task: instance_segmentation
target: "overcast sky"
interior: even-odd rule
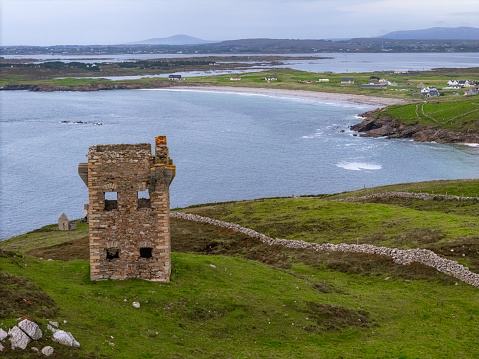
[[[379,36],[392,31],[418,29],[441,26],[448,27],[470,26],[479,27],[479,0],[0,0],[0,44],[5,45],[112,44],[126,43],[153,38],[184,34],[207,40],[220,40],[263,37],[270,38],[308,39],[366,37]]]

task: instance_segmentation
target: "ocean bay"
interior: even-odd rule
[[[347,127],[359,121],[356,115],[374,108],[374,106],[335,101],[241,93],[204,92],[189,90],[119,90],[98,92],[64,92],[42,93],[19,91],[1,92],[1,155],[0,238],[6,238],[56,221],[63,211],[72,219],[81,217],[88,198],[87,190],[77,173],[78,162],[84,162],[89,146],[97,144],[153,142],[155,135],[167,135],[171,156],[177,166],[177,176],[171,187],[171,206],[181,207],[199,203],[306,194],[330,193],[377,185],[437,179],[474,178],[478,175],[477,164],[478,147],[355,137]]]

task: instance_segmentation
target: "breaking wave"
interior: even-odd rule
[[[347,170],[361,171],[362,170],[378,170],[383,169],[381,165],[374,164],[361,162],[341,162],[337,164],[336,165],[336,166]]]

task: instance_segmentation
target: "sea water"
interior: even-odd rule
[[[97,144],[132,143],[154,143],[155,136],[166,134],[171,157],[177,167],[177,174],[170,187],[172,208],[202,203],[249,199],[264,197],[332,193],[386,184],[440,179],[477,178],[479,148],[472,146],[414,142],[405,140],[356,137],[347,127],[360,121],[357,115],[374,108],[368,105],[292,97],[181,90],[120,90],[93,92],[38,92],[14,91],[1,93],[0,131],[0,238],[4,239],[57,221],[64,211],[70,219],[83,217],[83,203],[88,203],[88,191],[77,171],[78,163],[87,161],[88,147]]]

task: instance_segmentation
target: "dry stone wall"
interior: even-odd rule
[[[379,193],[358,197],[350,197],[342,199],[338,199],[335,201],[365,201],[370,199],[381,198],[401,197],[402,198],[411,198],[427,200],[439,199],[452,200],[460,200],[465,201],[470,200],[475,201],[479,200],[479,197],[469,197],[450,195],[433,194],[425,193],[401,192],[385,192],[383,193]]]
[[[205,223],[221,227],[245,234],[251,237],[256,238],[269,245],[281,245],[289,248],[308,249],[318,251],[368,253],[366,254],[384,255],[392,258],[395,263],[406,265],[413,262],[417,262],[434,268],[441,272],[456,278],[466,283],[479,288],[479,275],[470,271],[467,267],[463,266],[456,262],[439,256],[430,250],[422,249],[413,249],[403,250],[395,248],[381,247],[365,244],[351,244],[311,243],[299,240],[292,240],[272,238],[251,229],[245,228],[235,224],[197,215],[176,212],[172,212],[170,217],[181,219]]]

